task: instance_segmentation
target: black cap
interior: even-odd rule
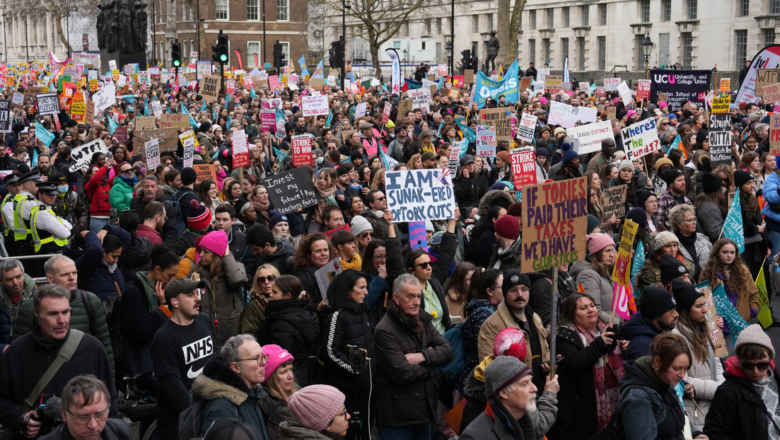
[[[531,282],[529,276],[526,274],[521,273],[520,269],[510,269],[505,272],[502,285],[502,290],[505,294],[510,289],[515,286],[520,285],[524,285],[530,288]]]
[[[671,282],[675,279],[689,272],[685,265],[675,258],[667,254],[665,254],[660,256],[659,262],[662,284],[665,285]]]
[[[704,293],[699,289],[689,282],[681,279],[676,279],[672,281],[672,291],[677,304],[677,312],[683,312],[692,306],[698,298],[703,297]]]

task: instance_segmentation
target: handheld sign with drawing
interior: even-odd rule
[[[478,125],[476,132],[477,154],[478,156],[489,157],[496,157],[496,150],[497,144],[495,127],[489,126]]]
[[[107,155],[109,152],[108,148],[105,144],[102,139],[97,139],[88,143],[75,148],[71,152],[72,165],[69,169],[70,172],[81,171],[86,171],[88,168],[94,154],[99,152]]]

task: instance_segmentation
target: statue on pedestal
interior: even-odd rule
[[[491,29],[490,33],[491,37],[487,45],[487,56],[485,64],[485,74],[489,76],[496,69],[495,64],[495,60],[498,54],[500,48],[500,44],[498,39],[496,36],[496,31]],[[492,68],[490,67],[492,63]]]
[[[129,0],[111,0],[97,5],[100,10],[97,20],[98,48],[110,52],[117,51],[121,53],[142,52],[146,50],[146,46],[148,23],[146,9],[147,3],[139,0],[135,0],[132,4]]]

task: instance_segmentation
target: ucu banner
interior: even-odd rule
[[[666,102],[669,107],[669,111],[678,111],[686,101],[701,102],[699,92],[706,92],[710,87],[711,78],[712,72],[708,70],[653,70],[650,75],[651,79],[650,101],[657,104],[659,100],[658,97],[659,93],[666,95]]]

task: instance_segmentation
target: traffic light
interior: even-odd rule
[[[329,60],[331,68],[342,68],[343,52],[341,41],[333,41],[329,50]]]
[[[177,38],[172,44],[171,51],[171,55],[173,67],[181,67],[181,47]]]
[[[463,58],[461,59],[461,63],[462,65],[460,69],[461,73],[466,69],[470,69],[471,57],[470,50],[465,50],[461,52]]]
[[[282,45],[278,41],[274,45],[273,54],[274,64],[275,69],[281,69],[285,66],[286,62],[285,56],[282,49]]]
[[[217,44],[213,45],[212,49],[214,53],[212,59],[216,62],[222,64],[227,64],[229,60],[228,38],[227,35],[224,35],[222,30],[220,30],[217,41]]]

